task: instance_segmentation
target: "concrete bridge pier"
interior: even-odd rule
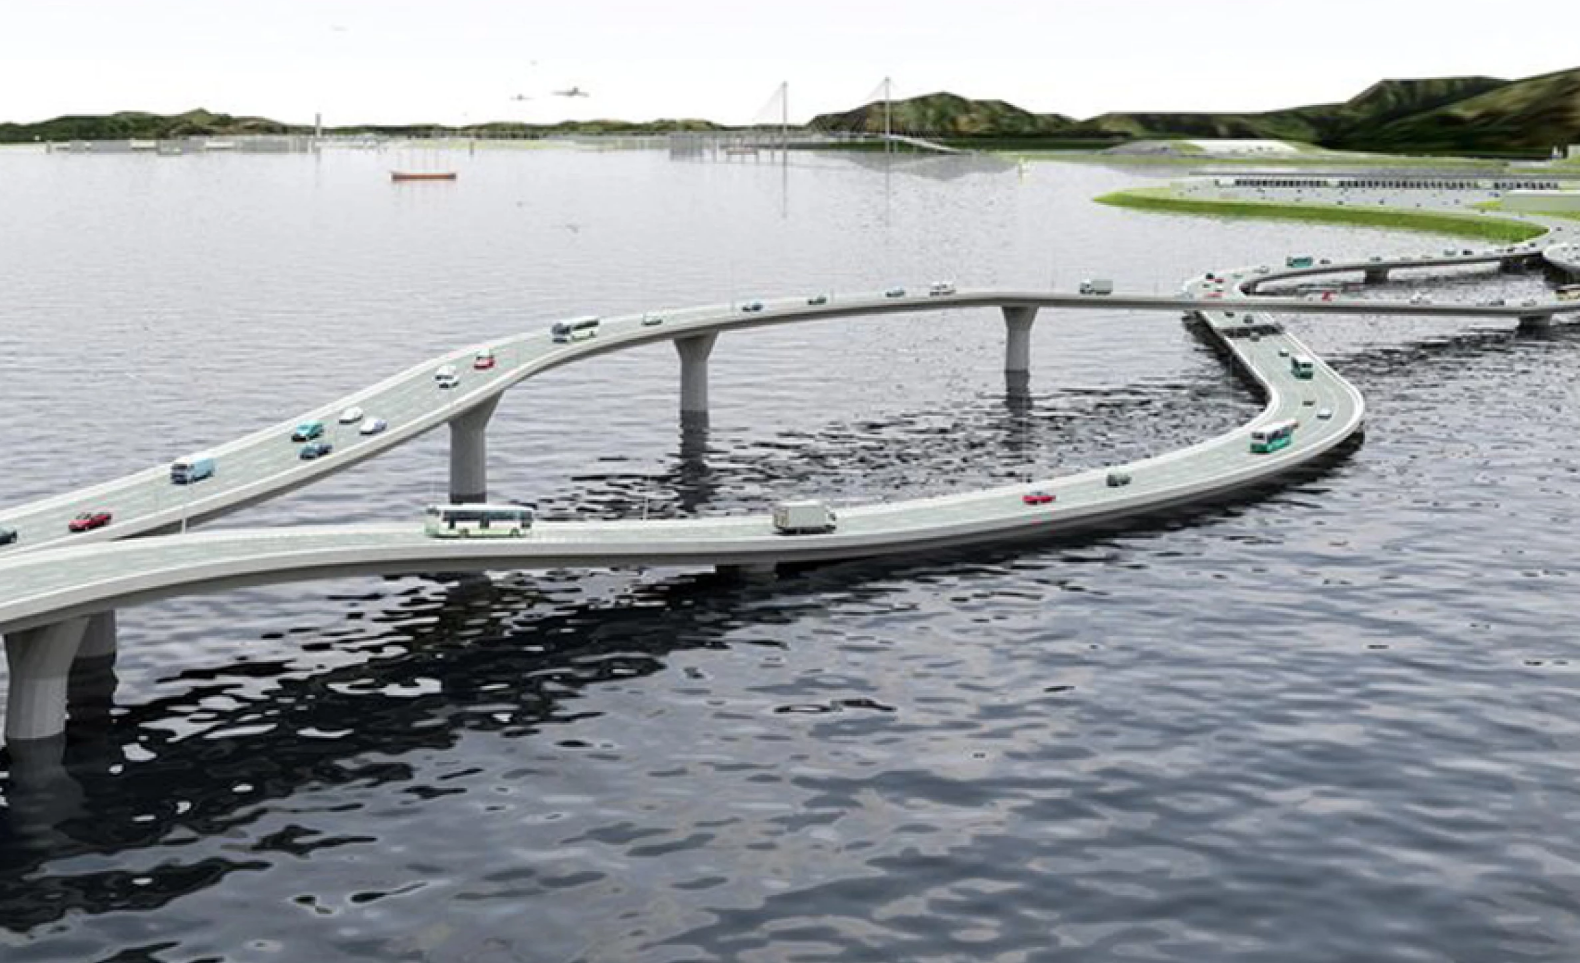
[[[5,642],[9,679],[5,737],[8,745],[60,737],[64,735],[70,674],[90,620],[86,617],[75,617],[37,628],[6,634]]]
[[[90,616],[69,673],[67,697],[69,717],[75,730],[83,726],[102,728],[109,720],[118,683],[115,667],[118,651],[117,613],[113,610]]]
[[[450,441],[449,497],[452,504],[483,502],[487,500],[486,427],[498,404],[498,395],[449,421]]]
[[[1389,275],[1389,268],[1385,267],[1365,268],[1364,280],[1366,284],[1387,282]]]
[[[1035,307],[1019,306],[1006,306],[1001,309],[1004,315],[1007,333],[1005,369],[1006,373],[1030,373],[1030,337],[1033,323],[1039,310]]]
[[[691,421],[696,422],[696,415],[706,416],[709,410],[708,385],[708,360],[717,338],[716,332],[677,338],[673,342],[681,360],[681,386],[680,409],[682,416],[693,416]]]
[[[1554,320],[1552,315],[1548,314],[1520,316],[1518,330],[1522,332],[1543,331],[1551,327]]]

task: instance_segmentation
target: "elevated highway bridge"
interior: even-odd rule
[[[451,352],[265,430],[211,449],[217,475],[196,485],[172,486],[166,466],[0,512],[0,524],[16,529],[20,540],[0,550],[0,631],[5,634],[9,673],[6,736],[13,743],[56,739],[63,733],[75,677],[89,678],[115,655],[115,610],[173,596],[287,581],[356,575],[624,565],[770,568],[779,564],[910,554],[990,541],[1044,538],[1229,495],[1267,482],[1329,454],[1363,429],[1366,405],[1358,390],[1316,357],[1310,379],[1294,376],[1288,358],[1311,351],[1277,322],[1279,313],[1501,318],[1523,325],[1544,325],[1580,305],[1562,301],[1469,305],[1350,299],[1319,300],[1258,296],[1255,290],[1273,281],[1352,272],[1379,281],[1389,269],[1482,264],[1509,266],[1543,260],[1540,247],[1519,246],[1458,257],[1356,261],[1299,269],[1249,268],[1193,279],[1180,296],[1096,295],[1007,290],[796,297],[737,306],[709,306],[602,319],[593,338],[561,343],[545,329]],[[450,497],[455,502],[486,498],[486,428],[501,394],[517,383],[560,365],[655,341],[673,340],[680,357],[682,414],[706,414],[709,353],[719,333],[772,324],[964,308],[996,309],[1005,320],[1007,373],[1029,372],[1031,328],[1040,310],[1118,309],[1190,314],[1264,392],[1265,408],[1248,423],[1188,448],[1118,467],[1131,482],[1113,487],[1102,469],[970,493],[839,509],[838,531],[814,536],[780,536],[766,514],[678,520],[540,523],[523,538],[469,541],[426,537],[414,507],[410,521],[385,525],[321,526],[161,535],[294,490],[446,425],[450,427]],[[296,423],[317,420],[329,426],[336,449],[324,458],[302,462],[288,436]],[[1248,443],[1253,430],[1298,419],[1294,444],[1277,452],[1253,453]],[[337,413],[353,405],[389,420],[384,433],[362,437],[352,425],[335,427]],[[85,509],[111,510],[111,526],[68,535],[67,520]],[[460,384],[440,388],[433,375],[443,365],[455,365]],[[1020,497],[1035,487],[1057,496],[1051,505],[1027,505]],[[493,369],[473,369],[470,361],[486,346],[497,360]]]

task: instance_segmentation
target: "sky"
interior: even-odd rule
[[[423,0],[0,0],[0,121],[32,122],[64,114],[140,110],[170,114],[196,108],[303,124],[406,123],[554,122],[565,119],[695,117],[736,124],[779,121],[778,88],[785,83],[791,124],[873,100],[886,76],[896,99],[944,90],[970,97],[1002,99],[1031,111],[1086,117],[1110,111],[1252,111],[1346,100],[1378,79],[1478,75],[1511,79],[1580,66],[1572,0],[1528,0],[1515,15],[1451,0],[1173,0],[779,0]],[[575,86],[590,96],[569,98],[552,93]]]

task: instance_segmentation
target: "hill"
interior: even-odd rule
[[[1341,132],[1333,138],[1335,146],[1375,150],[1448,151],[1495,153],[1513,150],[1544,150],[1555,145],[1580,143],[1580,69],[1572,69],[1497,85],[1472,95]]]
[[[1086,138],[1114,143],[1137,139],[1275,139],[1299,141],[1337,149],[1448,153],[1544,153],[1556,144],[1580,143],[1580,68],[1516,81],[1479,76],[1381,80],[1347,101],[1252,113],[1132,112],[1109,113],[1079,121],[1057,114],[1036,114],[1000,100],[972,100],[943,92],[891,103],[892,126],[895,131],[947,138],[1043,137]],[[883,130],[883,104],[874,102],[846,112],[819,115],[809,125],[816,129],[876,132]]]
[[[154,139],[194,136],[213,136],[291,133],[302,129],[260,117],[240,117],[207,111],[201,108],[176,115],[163,115],[141,112],[120,112],[108,115],[68,115],[33,124],[0,123],[0,142],[14,143],[35,141]]]
[[[1000,100],[976,100],[945,92],[936,93],[890,102],[890,130],[901,133],[914,132],[946,137],[1018,136],[1060,133],[1072,124],[1071,118],[1055,114],[1035,114]],[[823,114],[815,117],[806,125],[813,130],[882,133],[885,127],[884,106],[882,102],[873,102],[846,112]]]

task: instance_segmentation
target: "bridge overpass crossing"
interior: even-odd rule
[[[987,541],[1045,538],[1226,495],[1263,483],[1333,451],[1362,429],[1366,405],[1357,390],[1317,358],[1311,380],[1295,379],[1285,355],[1310,352],[1268,313],[1500,318],[1536,326],[1580,307],[1570,302],[1455,305],[1352,299],[1317,301],[1250,293],[1273,280],[1397,267],[1436,266],[1434,261],[1347,262],[1306,269],[1249,268],[1229,273],[1230,286],[1199,277],[1180,296],[1092,295],[1031,291],[968,290],[946,295],[892,293],[766,301],[753,310],[717,305],[664,312],[605,319],[591,340],[559,344],[544,330],[489,343],[498,364],[487,371],[466,367],[482,344],[452,352],[286,422],[210,450],[220,468],[215,478],[181,491],[178,505],[164,467],[0,513],[0,523],[17,527],[24,540],[0,553],[0,632],[5,633],[10,679],[6,732],[9,742],[56,739],[63,731],[74,678],[94,677],[115,652],[115,610],[176,595],[284,581],[355,575],[547,567],[648,565],[772,567],[779,564],[914,553]],[[469,542],[425,537],[415,513],[409,524],[311,527],[207,533],[107,542],[209,519],[298,488],[448,423],[451,427],[451,497],[480,500],[486,493],[486,428],[499,398],[511,385],[561,365],[661,339],[675,341],[681,362],[681,412],[698,416],[707,412],[707,362],[715,337],[725,331],[792,322],[963,308],[998,309],[1006,321],[1006,372],[1029,372],[1031,328],[1039,310],[1114,309],[1192,314],[1265,393],[1266,407],[1252,422],[1198,445],[1121,467],[1133,482],[1110,488],[1103,470],[952,496],[843,508],[837,533],[790,537],[776,534],[767,515],[650,521],[540,523],[527,538]],[[302,419],[334,423],[337,412],[354,404],[391,422],[380,436],[336,436],[336,450],[325,458],[302,463],[287,434]],[[1247,441],[1254,428],[1298,418],[1298,443],[1278,453],[1252,454]],[[64,523],[76,510],[112,506],[118,515],[111,527],[67,538]],[[1453,265],[1504,263],[1539,258],[1541,251],[1525,247],[1442,260]],[[463,381],[454,389],[438,388],[432,374],[443,364],[455,364]],[[1054,506],[1027,506],[1019,497],[1034,486],[1056,494]]]

